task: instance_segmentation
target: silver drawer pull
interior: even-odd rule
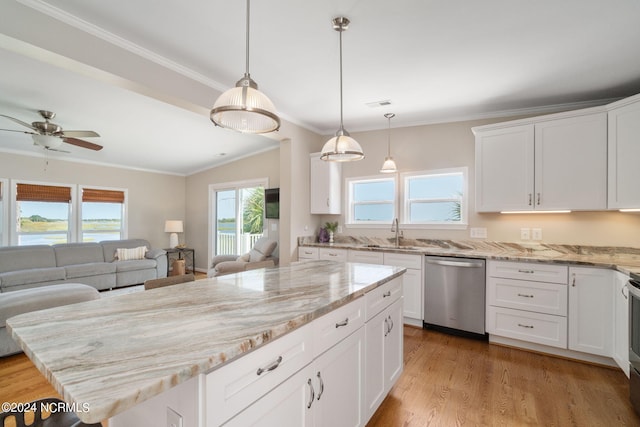
[[[521,297],[529,298],[533,298],[534,296],[535,295],[531,295],[518,293],[517,295]]]
[[[324,391],[324,384],[321,375],[321,374],[318,370],[317,375],[317,377],[319,381],[320,389],[317,398],[318,402],[320,400],[322,395]]]
[[[310,255],[314,253],[311,251],[305,251],[304,253],[308,255]]]
[[[329,256],[335,257],[339,255],[335,253],[329,253]]]
[[[258,368],[257,372],[257,375],[260,375],[265,372],[271,371],[277,368],[282,361],[283,360],[282,356],[279,356],[276,360],[267,366],[263,368]]]
[[[383,294],[383,298],[390,297],[391,295],[391,291],[388,291]]]
[[[385,325],[385,332],[384,336],[386,337],[390,332],[390,330],[391,330],[388,322],[388,318],[386,318],[384,319]]]
[[[388,316],[390,326],[389,331],[390,332],[391,332],[394,326],[393,320],[392,319],[390,315],[389,318]]]
[[[532,274],[536,271],[532,270],[520,269],[517,271],[520,273]]]
[[[518,326],[523,328],[532,329],[535,327],[531,325],[525,325],[518,323]]]
[[[337,322],[335,325],[336,328],[343,327],[343,326],[347,326],[349,322],[349,320],[347,317],[345,320],[341,322]]]
[[[312,384],[312,380],[309,378],[307,383],[310,389],[310,399],[307,405],[308,410],[312,405],[315,399],[315,392]]]

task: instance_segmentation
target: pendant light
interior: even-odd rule
[[[381,173],[393,173],[397,172],[397,167],[395,162],[391,156],[390,146],[391,138],[391,119],[396,115],[393,113],[388,113],[383,116],[388,119],[388,153],[380,170]]]
[[[215,125],[245,133],[266,133],[278,130],[280,126],[280,120],[275,111],[275,107],[269,98],[258,90],[256,82],[250,77],[249,68],[249,34],[250,12],[250,0],[247,0],[246,13],[246,70],[243,77],[236,83],[235,87],[228,90],[218,97],[210,113],[210,119]]]
[[[343,95],[342,72],[342,32],[346,31],[350,22],[346,17],[338,17],[333,20],[333,29],[339,32],[340,36],[340,127],[335,136],[325,143],[321,153],[320,159],[328,161],[344,162],[347,161],[356,161],[364,158],[363,150],[356,140],[350,137],[348,132],[344,129],[343,122]]]

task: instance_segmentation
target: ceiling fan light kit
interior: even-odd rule
[[[395,162],[391,156],[391,152],[390,148],[391,144],[391,119],[396,115],[393,113],[388,113],[383,116],[388,119],[388,152],[386,157],[380,170],[381,173],[393,173],[397,172],[397,167]]]
[[[320,159],[327,161],[343,162],[360,160],[364,158],[364,153],[358,142],[350,136],[348,132],[344,129],[343,122],[343,93],[342,70],[342,32],[346,31],[350,22],[346,17],[338,17],[333,19],[333,29],[339,32],[340,38],[340,127],[335,136],[325,143],[322,149]]]
[[[258,90],[257,83],[250,77],[249,68],[249,46],[250,0],[247,0],[246,15],[246,70],[243,77],[237,82],[235,87],[228,90],[218,97],[210,113],[210,119],[217,126],[245,133],[253,133],[257,134],[277,131],[280,126],[280,121],[273,103],[267,96]]]

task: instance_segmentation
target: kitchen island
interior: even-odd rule
[[[8,328],[27,355],[67,402],[80,408],[89,409],[76,412],[83,422],[92,423],[107,419],[183,383],[195,381],[198,394],[203,375],[230,364],[257,349],[306,325],[354,301],[364,300],[365,294],[375,295],[377,289],[399,280],[405,268],[364,264],[317,261],[273,269],[257,270],[67,306],[16,316],[7,321]],[[385,326],[389,329],[390,322],[385,317]]]

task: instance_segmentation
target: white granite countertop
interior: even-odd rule
[[[314,242],[315,238],[305,237],[299,239],[299,246],[329,247],[365,251],[380,251],[413,254],[478,258],[515,261],[572,264],[610,268],[629,274],[640,275],[640,248],[600,246],[572,245],[533,243],[529,244],[475,240],[402,239],[398,248],[389,239],[345,236],[332,244]]]
[[[405,269],[396,267],[325,261],[311,261],[277,269],[257,270],[60,307],[21,315],[8,319],[7,325],[13,336],[29,357],[67,402],[88,406],[89,410],[77,414],[86,423],[100,422],[199,374],[208,372],[237,357],[363,295],[368,291],[404,273]]]

